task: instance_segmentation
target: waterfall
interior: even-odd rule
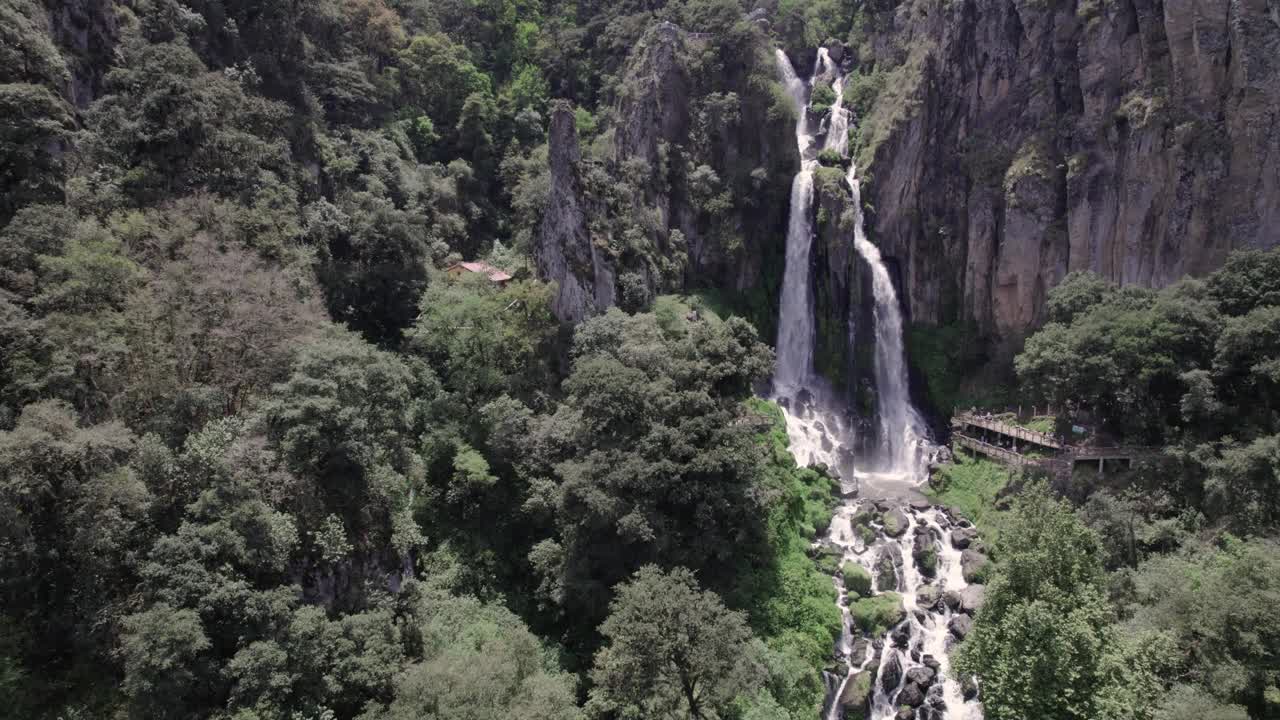
[[[875,338],[874,370],[878,401],[877,405],[880,446],[879,466],[889,473],[903,475],[919,480],[926,435],[923,423],[910,401],[903,337],[902,315],[896,291],[878,248],[866,238],[860,198],[860,184],[856,176],[855,167],[851,164],[847,178],[852,191],[852,201],[855,208],[854,240],[855,250],[870,267],[874,300]]]
[[[810,280],[810,263],[813,237],[813,173],[817,166],[815,143],[807,112],[810,83],[798,77],[785,53],[779,49],[774,52],[779,73],[795,105],[796,117],[795,135],[801,166],[792,183],[777,342],[777,361],[773,382],[773,397],[783,409],[792,453],[801,465],[824,465],[852,481],[852,431],[842,409],[833,401],[826,385],[813,371],[814,345],[815,341],[813,295]],[[815,75],[831,64],[824,51],[819,53],[813,71]]]
[[[925,426],[910,403],[903,340],[903,322],[896,292],[880,252],[865,236],[856,169],[851,166],[846,174],[855,210],[854,247],[871,271],[875,341],[874,378],[878,399],[879,447],[875,457],[859,463],[879,470],[840,473],[845,498],[832,520],[826,537],[814,543],[819,551],[839,550],[842,568],[856,563],[872,574],[872,593],[901,592],[904,618],[883,637],[866,637],[855,625],[850,607],[859,599],[845,588],[841,571],[833,579],[842,616],[842,632],[833,653],[844,666],[843,673],[824,673],[827,695],[822,714],[823,720],[843,720],[847,711],[876,720],[891,720],[909,706],[914,720],[981,720],[981,706],[965,698],[950,670],[951,622],[956,605],[941,601],[942,593],[957,593],[967,586],[949,533],[955,522],[946,511],[929,506],[915,490],[924,474]],[[813,240],[814,171],[818,168],[816,138],[823,136],[822,148],[847,159],[850,113],[843,105],[844,80],[825,48],[819,48],[810,80],[800,80],[784,52],[776,50],[777,68],[797,111],[795,135],[802,166],[792,181],[773,396],[783,408],[791,450],[798,463],[853,470],[851,435],[845,412],[813,370],[815,340],[810,265]],[[807,107],[814,81],[831,82],[836,101],[815,133]],[[866,697],[854,697],[850,681],[864,672],[872,683]],[[885,563],[892,565],[892,585],[881,586],[877,570]],[[887,499],[851,499],[857,492],[882,492]],[[936,567],[917,567],[917,557],[936,557]],[[898,537],[885,531],[891,513]],[[853,317],[847,329],[852,346]]]
[[[807,384],[812,374],[814,335],[812,291],[810,285],[810,259],[813,231],[811,223],[813,195],[813,172],[816,162],[812,157],[813,135],[809,132],[806,111],[808,88],[796,75],[785,53],[778,48],[776,55],[778,67],[789,92],[796,104],[796,138],[802,166],[792,181],[785,259],[785,266],[780,307],[775,383],[781,392],[793,395]]]
[[[843,93],[844,77],[838,77],[833,81],[832,86],[836,96],[827,125],[824,143],[824,149],[834,151],[842,157],[847,157],[848,140],[849,110],[843,106]]]

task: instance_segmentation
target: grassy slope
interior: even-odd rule
[[[974,459],[960,452],[954,462],[947,465],[934,477],[925,492],[935,503],[951,507],[974,523],[981,537],[989,547],[994,544],[999,534],[1003,512],[996,508],[996,496],[1010,481],[1010,472],[1001,465],[984,459]]]

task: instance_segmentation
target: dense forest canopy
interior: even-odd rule
[[[597,3],[518,0],[0,1],[0,707],[19,718],[223,718],[239,720],[662,718],[786,720],[817,717],[840,620],[829,570],[812,560],[810,543],[829,523],[839,486],[824,468],[796,467],[779,407],[754,395],[773,370],[771,300],[710,292],[679,296],[694,248],[653,220],[663,199],[679,193],[708,244],[726,255],[748,253],[787,187],[782,152],[760,167],[730,150],[737,130],[752,123],[788,132],[794,117],[771,60],[774,45],[796,50],[863,33],[864,14],[845,0],[765,3],[766,24],[735,0]],[[1020,388],[1138,442],[1166,445],[1172,467],[1063,489],[963,461],[938,471],[937,488],[986,479],[1008,489],[988,507],[994,569],[987,602],[957,662],[981,679],[988,718],[1270,718],[1280,716],[1280,555],[1280,253],[1239,253],[1218,273],[1158,291],[1112,287],[1096,276],[1072,275],[1049,295],[1049,320],[1015,360]],[[535,277],[533,251],[550,199],[549,116],[567,106],[587,164],[578,180],[602,213],[591,218],[594,243],[619,261],[618,306],[570,328],[555,317],[555,288]],[[642,84],[629,60],[646,52],[645,36],[664,20],[705,36],[688,54],[690,147],[655,146],[650,160],[619,156],[619,116]],[[850,105],[866,105],[886,81],[872,71],[850,82]],[[513,276],[503,282],[449,268],[479,258]]]

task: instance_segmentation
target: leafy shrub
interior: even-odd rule
[[[821,116],[827,114],[836,100],[836,95],[831,86],[825,83],[819,83],[813,88],[810,99],[809,109],[816,115]]]
[[[821,165],[829,167],[837,167],[843,165],[844,161],[843,157],[837,152],[831,149],[823,149],[818,156],[818,160]]]

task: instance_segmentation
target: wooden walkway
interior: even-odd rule
[[[967,413],[962,413],[953,417],[952,425],[961,428],[968,426],[982,428],[1011,437],[1060,451],[1064,445],[1054,436],[1017,425],[1000,421],[993,418]]]
[[[953,417],[952,445],[957,448],[962,447],[1012,467],[1039,467],[1058,477],[1068,478],[1079,462],[1097,462],[1099,472],[1104,471],[1106,462],[1127,462],[1131,468],[1135,461],[1161,458],[1165,449],[1157,446],[1103,446],[1066,444],[1054,436],[1000,420],[990,416],[971,413],[959,413]],[[1048,456],[1032,456],[1019,451],[1019,441],[1037,449],[1048,449]],[[1006,438],[1012,447],[1003,447],[987,440],[991,432]]]
[[[1020,467],[1037,464],[1041,459],[1029,457],[1005,448],[999,447],[965,435],[953,434],[953,444],[968,448],[974,451],[988,456],[1009,465]]]

